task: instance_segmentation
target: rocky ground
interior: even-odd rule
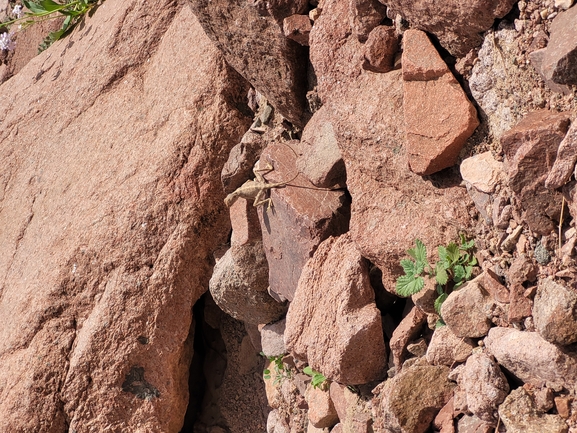
[[[224,1],[106,0],[70,36],[39,55],[30,48],[42,41],[42,29],[17,33],[15,52],[0,51],[0,340],[0,432],[123,432],[274,433],[577,432],[577,232],[574,221],[577,216],[577,8],[571,0],[480,0],[473,2],[418,0]],[[419,239],[427,250],[411,254],[417,263],[442,261],[451,242],[463,245],[458,259],[473,267],[463,279],[453,265],[441,287],[425,276],[422,290],[399,295],[397,278],[415,269],[406,260]],[[0,0],[0,20],[16,3]]]

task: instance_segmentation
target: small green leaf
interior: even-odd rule
[[[401,296],[408,297],[414,294],[419,292],[424,286],[424,280],[421,276],[416,277],[412,275],[403,275],[398,278],[396,284],[396,289],[397,293]]]
[[[466,279],[466,273],[465,268],[461,265],[456,265],[454,268],[454,276],[453,278],[454,282],[458,284],[464,282]]]
[[[444,301],[447,299],[448,295],[445,293],[443,293],[435,300],[434,305],[435,310],[437,313],[437,314],[441,315],[440,313],[441,307]]]
[[[303,373],[307,374],[307,375],[311,376],[315,373],[314,372],[310,366],[306,366],[303,370]]]
[[[45,10],[49,12],[52,11],[57,11],[58,9],[63,7],[63,5],[55,2],[52,0],[40,0],[39,3]]]
[[[21,1],[23,2],[24,6],[28,9],[34,14],[42,14],[46,12],[46,10],[39,4],[35,2],[26,0]]]
[[[442,264],[441,262],[438,262],[436,267],[435,274],[436,282],[441,285],[445,286],[448,282],[448,274],[445,268]]]
[[[440,327],[446,326],[445,322],[441,319],[438,319],[435,325],[435,329],[442,328]]]
[[[416,247],[411,249],[407,250],[407,253],[416,260],[417,263],[426,263],[427,260],[426,255],[426,248],[424,244],[418,239],[415,240]]]
[[[403,259],[400,261],[400,265],[402,266],[405,273],[406,274],[411,276],[415,275],[415,262],[412,261],[408,259]]]
[[[446,248],[447,256],[448,261],[452,264],[457,263],[460,258],[460,252],[459,248],[455,243],[451,242]]]

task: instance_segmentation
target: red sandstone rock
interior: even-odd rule
[[[453,410],[454,412],[453,403],[453,398],[451,398],[447,404],[441,409],[435,418],[433,422],[433,426],[441,432],[439,433],[455,433],[455,429],[453,417]]]
[[[298,4],[297,11],[301,2],[279,1],[281,2],[241,0],[230,1],[226,0],[199,0],[189,3],[209,37],[214,41],[223,53],[228,63],[265,96],[273,107],[288,120],[298,125],[303,125],[303,113],[305,105],[306,81],[306,55],[303,47],[293,41],[286,38],[274,17],[269,15],[271,9],[282,9],[283,5],[288,5],[290,9],[279,15],[273,12],[280,21],[286,17],[300,12],[292,10],[291,3]]]
[[[310,60],[316,74],[318,95],[323,103],[327,102],[334,93],[336,99],[339,94],[347,88],[348,83],[358,77],[362,70],[361,66],[363,61],[362,45],[352,33],[352,29],[350,25],[350,16],[349,1],[339,0],[324,0],[322,4],[322,14],[315,22],[310,34]]]
[[[253,177],[253,168],[264,148],[265,144],[261,134],[249,130],[243,136],[240,142],[231,149],[228,159],[222,170],[221,177],[225,193],[229,194],[239,187],[249,178]]]
[[[549,42],[546,48],[531,53],[531,59],[537,70],[543,77],[547,84],[553,84],[552,89],[558,91],[560,90],[565,92],[570,93],[569,85],[577,85],[577,31],[575,27],[575,22],[577,19],[577,8],[573,7],[566,11],[562,11],[556,16],[551,24]]]
[[[577,160],[577,122],[573,122],[566,135],[561,142],[558,148],[556,158],[552,168],[548,174],[545,185],[548,189],[554,189],[559,188],[569,181],[574,171]]]
[[[189,9],[176,2],[147,2],[110,0],[87,19],[84,27],[33,59],[6,85],[0,86],[0,165],[4,174],[2,206],[0,213],[0,277],[2,281],[0,345],[0,432],[108,431],[180,431],[187,406],[189,366],[192,354],[192,307],[206,289],[211,269],[212,252],[225,241],[230,228],[219,178],[225,155],[251,123],[234,108],[244,98],[249,87],[226,63],[204,33]]]
[[[269,266],[269,280],[270,290],[278,295],[281,300],[287,299],[292,301],[303,267],[323,240],[332,235],[337,235],[347,231],[349,218],[348,201],[343,191],[330,191],[316,189],[300,175],[289,183],[294,186],[272,189],[270,193],[274,207],[268,210],[263,205],[258,209],[263,237],[263,243]],[[297,153],[301,153],[301,147],[294,143],[288,144],[270,144],[262,155],[261,160],[271,163],[275,170],[265,176],[269,182],[280,182],[290,180],[298,171],[296,167]]]
[[[383,377],[386,364],[386,354],[380,314],[374,302],[374,293],[369,281],[367,261],[360,256],[349,235],[345,234],[338,238],[330,238],[323,242],[303,270],[295,296],[289,307],[286,320],[285,345],[290,352],[330,379],[348,385],[366,383]]]
[[[566,287],[550,279],[540,279],[534,301],[533,312],[533,316],[536,329],[543,338],[552,343],[560,345],[566,345],[577,342],[577,321],[575,315],[577,308],[577,294],[575,289]]]
[[[266,357],[283,355],[287,353],[284,343],[284,332],[287,320],[283,319],[277,322],[265,325],[260,331],[261,343],[262,351]]]
[[[365,42],[373,29],[379,25],[386,15],[386,7],[377,0],[348,0],[349,3],[351,27],[355,35],[360,42]]]
[[[340,422],[337,425],[342,432],[368,433],[372,432],[371,426],[372,422],[370,412],[367,407],[366,402],[362,400],[345,386],[333,381],[330,386],[330,395],[335,407]],[[333,429],[331,433],[335,430]]]
[[[503,303],[510,303],[510,295],[509,291],[506,286],[500,283],[497,275],[490,269],[486,269],[483,273],[482,284],[483,287],[495,301]]]
[[[321,107],[312,117],[305,127],[302,134],[301,140],[303,153],[297,160],[297,169],[315,186],[321,188],[332,188],[345,185],[346,177],[345,166],[340,153],[334,128],[331,122],[330,115],[325,107]]]
[[[461,175],[465,181],[478,190],[484,193],[490,194],[494,192],[496,186],[502,183],[504,178],[503,163],[494,159],[491,152],[489,151],[472,156],[462,161],[460,168]]]
[[[308,15],[300,15],[296,14],[288,17],[284,19],[283,24],[283,32],[286,37],[293,40],[301,45],[305,46],[309,46],[309,37],[312,26]]]
[[[374,429],[375,433],[385,433],[391,431],[421,433],[425,432],[439,411],[452,397],[454,385],[447,378],[449,368],[444,366],[430,366],[425,364],[410,367],[394,377],[382,383],[373,390],[373,416],[375,420]]]
[[[406,351],[407,345],[419,335],[425,322],[427,317],[425,313],[417,307],[413,307],[407,315],[403,319],[394,331],[390,341],[390,346],[394,365],[396,368],[397,372],[399,372],[406,356]]]
[[[392,71],[386,74],[365,73],[349,86],[337,103],[328,103],[347,174],[347,186],[352,198],[350,232],[362,255],[382,270],[384,289],[394,293],[396,278],[404,272],[399,264],[401,258],[406,258],[406,249],[414,247],[415,239],[420,239],[427,245],[429,253],[434,252],[437,246],[458,239],[458,231],[467,229],[470,223],[468,209],[473,206],[464,188],[456,187],[460,182],[460,177],[448,172],[440,174],[433,184],[410,172],[407,167],[402,107],[403,105],[401,71]]]
[[[477,338],[485,336],[491,327],[491,322],[489,314],[492,307],[493,301],[487,295],[481,285],[481,276],[468,282],[460,288],[450,294],[441,307],[441,315],[443,319],[452,332],[459,337]]]
[[[367,70],[379,73],[383,73],[391,71],[394,66],[395,56],[399,49],[399,38],[394,27],[382,26],[376,26],[370,33],[366,42],[363,47],[364,51],[364,61],[362,67]]]
[[[464,366],[459,367],[460,370],[457,381],[460,387],[464,390],[467,403],[468,411],[487,423],[491,425],[496,426],[498,417],[497,409],[509,392],[509,386],[504,375],[495,361],[485,354],[481,353],[475,353],[468,358]]]
[[[563,113],[557,113],[545,110],[540,110],[529,114],[520,122],[501,137],[501,143],[505,156],[506,169],[510,187],[518,198],[524,211],[522,216],[531,230],[541,235],[547,235],[558,226],[561,198],[559,193],[548,191],[545,187],[545,181],[556,157],[557,150],[567,131],[569,123],[568,115]]]
[[[389,10],[389,16],[395,16],[398,12],[409,22],[412,28],[419,29],[434,34],[439,40],[442,46],[456,56],[461,57],[467,54],[472,48],[481,45],[482,39],[481,33],[490,28],[496,18],[501,18],[507,14],[516,2],[515,0],[477,0],[473,2],[447,1],[439,2],[435,0],[386,0]]]
[[[428,175],[454,165],[457,161],[461,148],[479,124],[475,108],[468,99],[457,81],[442,60],[426,34],[418,30],[409,30],[404,33],[403,46],[404,111],[407,139],[408,162],[412,171],[420,175]]]
[[[445,365],[451,367],[455,364],[463,362],[470,356],[475,345],[471,339],[457,337],[448,326],[444,326],[435,329],[427,350],[426,357],[427,361],[433,365]]]
[[[309,421],[315,428],[330,428],[340,420],[328,390],[324,390],[319,387],[315,388],[310,384],[306,392],[305,397],[309,407],[308,415]]]

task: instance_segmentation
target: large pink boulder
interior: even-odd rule
[[[226,155],[251,122],[235,108],[249,88],[242,78],[227,66],[190,11],[178,2],[141,2],[130,0],[108,0],[81,28],[34,59],[0,89],[0,164],[3,173],[0,182],[0,291],[0,432],[122,431],[179,432],[188,403],[188,379],[192,348],[192,306],[207,289],[213,250],[225,241],[230,228],[219,177]]]

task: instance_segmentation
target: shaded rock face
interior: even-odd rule
[[[454,386],[447,377],[450,368],[443,366],[415,365],[403,371],[391,379],[383,383],[373,390],[374,395],[373,402],[373,415],[376,421],[373,427],[376,433],[400,432],[423,433],[428,429],[430,424],[443,406],[448,402],[452,395]]]
[[[569,124],[568,114],[556,113],[546,110],[541,110],[530,113],[520,122],[501,137],[501,142],[505,156],[505,165],[510,187],[520,201],[523,212],[523,218],[531,230],[541,235],[547,235],[557,227],[560,211],[560,194],[545,188],[545,182],[556,158],[557,150],[567,131]]]
[[[286,320],[285,345],[290,352],[330,379],[346,385],[363,384],[383,377],[387,356],[385,347],[380,313],[375,304],[374,292],[370,284],[367,261],[361,257],[349,235],[345,234],[336,239],[332,237],[323,242],[303,270],[295,296],[289,307]]]
[[[457,1],[448,1],[440,2],[433,0],[382,0],[391,10],[388,16],[393,16],[398,13],[415,28],[434,34],[438,39],[443,47],[455,56],[464,56],[471,49],[480,45],[483,39],[481,33],[491,27],[496,18],[501,18],[507,14],[516,2],[515,0],[477,0],[465,3]]]
[[[236,110],[249,86],[229,67],[205,35],[189,9],[171,1],[149,3],[109,0],[90,20],[90,25],[32,60],[8,85],[0,87],[0,164],[3,168],[0,208],[1,341],[0,346],[0,430],[45,432],[74,431],[150,431],[179,432],[186,408],[188,367],[192,356],[190,335],[192,306],[207,288],[213,249],[226,240],[229,224],[218,177],[229,151],[250,122]],[[193,63],[195,68],[176,67]]]
[[[457,239],[459,230],[466,230],[469,224],[468,210],[473,207],[465,188],[457,187],[461,180],[450,171],[440,173],[437,177],[426,180],[408,170],[404,128],[402,79],[400,70],[383,74],[366,73],[348,87],[338,104],[329,103],[338,142],[347,171],[347,186],[352,198],[350,230],[353,239],[363,255],[382,270],[384,289],[395,293],[395,280],[403,271],[399,264],[401,258],[406,257],[406,249],[414,247],[414,239],[421,239],[431,252],[439,245]],[[417,215],[420,222],[415,223]]]
[[[188,3],[201,23],[207,35],[213,40],[223,53],[228,63],[244,77],[261,93],[267,98],[276,110],[290,121],[300,126],[304,123],[303,118],[306,88],[306,53],[304,48],[296,42],[285,37],[282,27],[282,18],[298,12],[291,10],[290,2],[271,2],[243,0],[227,1],[194,0]],[[270,13],[279,11],[280,25]],[[288,11],[281,13],[282,6],[288,6]],[[266,10],[268,4],[270,11]]]

